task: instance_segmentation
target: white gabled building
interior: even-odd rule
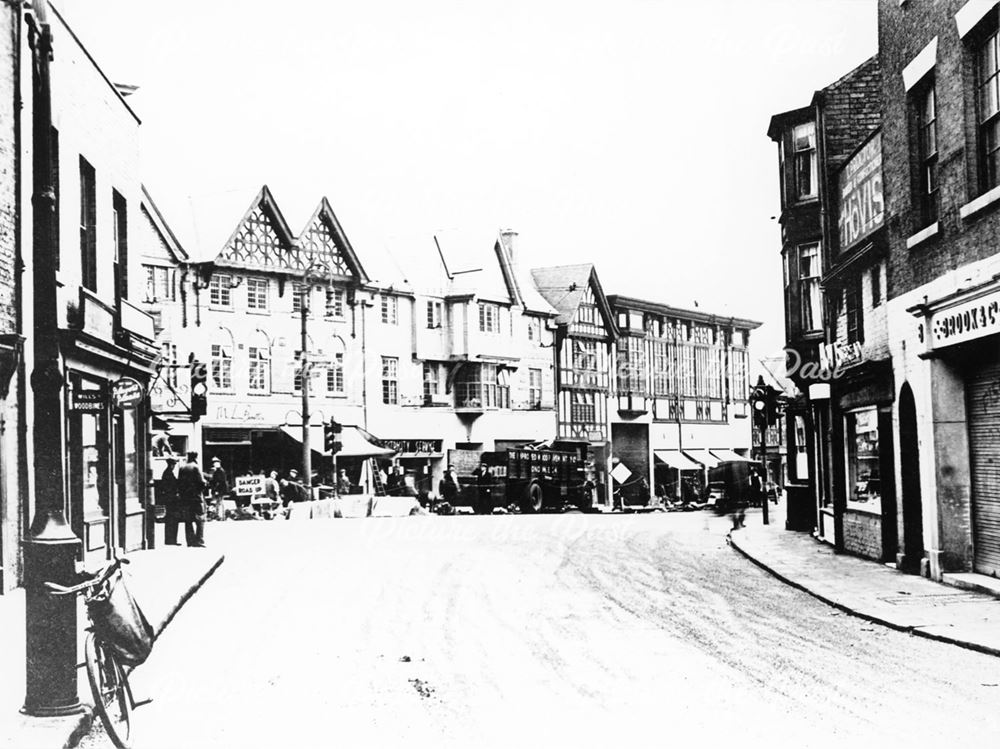
[[[205,462],[218,456],[232,476],[301,466],[302,385],[300,359],[302,349],[301,284],[308,274],[306,351],[312,366],[309,405],[314,468],[323,473],[332,466],[323,458],[322,423],[332,420],[367,431],[392,451],[422,489],[433,490],[456,448],[465,456],[556,436],[553,355],[555,312],[515,262],[513,232],[487,232],[475,237],[448,232],[355,253],[327,200],[322,200],[298,235],[291,230],[267,186],[237,212],[229,198],[195,202],[175,235],[152,206],[149,211],[152,231],[143,260],[147,283],[146,308],[156,319],[162,363],[151,394],[158,428],[170,423],[169,438],[175,452],[197,449]],[[196,422],[189,416],[191,360],[207,365],[209,391],[207,412]],[[349,471],[360,472],[360,466],[345,461]],[[469,460],[456,467],[465,475]]]

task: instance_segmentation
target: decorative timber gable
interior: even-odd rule
[[[299,275],[312,267],[314,275],[338,277],[364,282],[368,279],[327,200],[323,198],[299,238],[293,235],[268,189],[265,185],[216,259],[217,265],[254,270],[268,270]]]

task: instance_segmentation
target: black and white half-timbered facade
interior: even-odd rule
[[[615,343],[618,333],[612,313],[592,263],[531,270],[537,290],[557,310],[555,348],[557,438],[590,442],[595,456],[595,475],[598,486],[598,503],[610,505],[610,435],[609,404],[612,394]]]

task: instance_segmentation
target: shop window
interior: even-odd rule
[[[796,477],[800,480],[804,480],[809,478],[808,454],[808,442],[805,417],[801,415],[794,415],[794,454]]]
[[[998,31],[994,30],[979,45],[976,51],[977,95],[982,184],[983,192],[1000,185],[1000,88],[1000,41],[998,41]]]
[[[801,313],[801,328],[802,332],[818,331],[822,329],[822,299],[820,287],[820,243],[810,243],[799,246],[799,258]]]
[[[139,454],[137,421],[138,415],[135,409],[126,409],[120,415],[122,443],[121,441],[122,481],[124,493],[124,504],[126,509],[131,512],[139,509],[141,503]]]
[[[98,436],[99,429],[98,418],[95,414],[84,413],[80,415],[81,433],[81,458],[83,474],[82,481],[82,499],[84,517],[93,517],[107,514],[107,503],[102,491],[105,481],[102,475],[104,470],[101,445]]]
[[[810,122],[794,127],[792,133],[792,145],[794,178],[795,200],[800,201],[817,197],[817,166],[815,124]]]
[[[398,404],[399,400],[398,385],[398,365],[399,361],[397,357],[387,357],[383,356],[381,359],[382,363],[382,395],[383,403],[388,404]]]
[[[845,424],[847,487],[847,503],[849,508],[862,509],[879,513],[881,493],[879,453],[878,412],[876,408],[867,408],[847,413],[844,418]]]

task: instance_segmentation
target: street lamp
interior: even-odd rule
[[[302,385],[301,389],[302,411],[302,439],[304,484],[308,499],[312,499],[312,480],[310,436],[310,370],[308,346],[308,327],[309,303],[313,278],[320,276],[313,271],[321,270],[328,275],[330,270],[323,264],[313,260],[303,269],[302,282],[298,291],[300,296],[301,346],[300,368]]]
[[[52,39],[46,0],[36,0],[27,16],[32,64],[32,214],[35,228],[32,248],[33,358],[30,380],[33,393],[33,416],[34,514],[30,529],[22,544],[24,563],[26,645],[26,694],[22,713],[38,716],[66,715],[81,711],[76,675],[77,637],[77,601],[72,597],[57,598],[47,595],[42,583],[49,581],[71,585],[75,580],[75,566],[82,544],[66,521],[63,394],[64,382],[58,335],[57,272],[59,249],[55,228],[58,209],[52,175],[52,104],[50,70]]]

